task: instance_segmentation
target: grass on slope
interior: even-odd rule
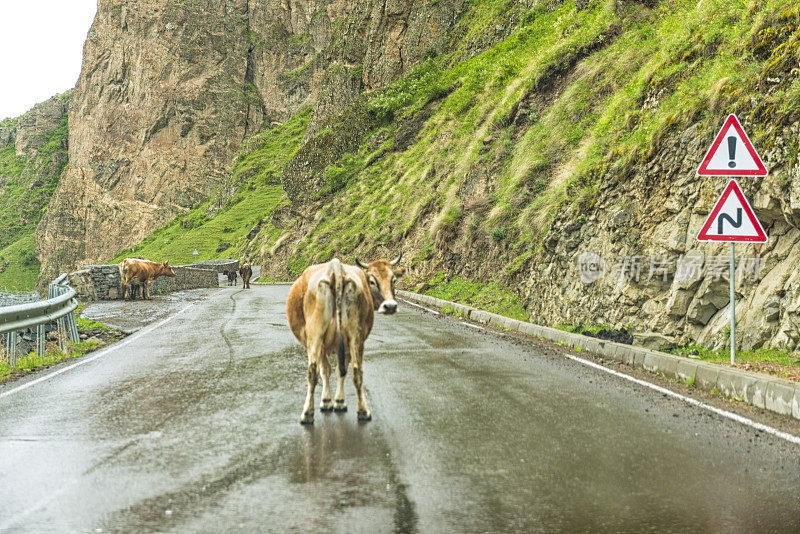
[[[56,129],[43,133],[43,144],[30,156],[18,156],[13,142],[0,150],[0,290],[15,291],[28,291],[33,289],[41,267],[35,256],[34,237],[35,229],[57,185],[61,174],[67,163],[67,144],[68,130],[67,117],[65,113]],[[8,119],[1,122],[5,128],[14,128],[19,119]]]
[[[208,215],[207,209],[214,201],[209,201],[174,220],[166,226],[155,231],[137,246],[120,251],[110,262],[117,263],[126,257],[139,256],[155,261],[169,261],[174,264],[186,264],[194,261],[193,251],[198,250],[198,260],[230,257],[238,259],[244,254],[247,242],[246,235],[257,223],[262,223],[261,231],[271,235],[279,233],[267,220],[274,209],[287,200],[279,181],[280,171],[294,153],[303,137],[312,108],[303,108],[284,124],[276,126],[249,139],[231,169],[234,181],[241,184],[237,193],[227,206],[213,216]],[[218,253],[215,249],[223,242],[231,243],[231,248]]]
[[[155,261],[169,260],[171,264],[188,264],[194,261],[193,251],[198,250],[198,260],[230,257],[232,250],[227,250],[217,253],[216,249],[220,243],[227,242],[232,244],[243,238],[254,225],[269,215],[284,198],[285,194],[280,186],[262,184],[248,189],[246,194],[212,218],[205,214],[210,201],[194,209],[185,216],[180,217],[165,227],[155,231],[138,246],[120,251],[110,262],[116,263],[127,257],[138,256]]]
[[[497,282],[487,283],[475,280],[466,280],[458,276],[447,280],[444,273],[440,273],[427,282],[435,287],[423,293],[430,296],[459,303],[522,321],[528,321],[528,314],[520,304],[513,293]]]
[[[39,274],[40,264],[34,253],[34,234],[31,232],[8,246],[0,250],[0,289],[12,292],[25,292],[33,289]]]
[[[371,96],[369,108],[386,123],[382,130],[391,136],[398,121],[441,98],[415,143],[403,152],[390,151],[391,139],[376,150],[369,142],[334,166],[350,174],[338,179],[346,185],[324,207],[320,224],[304,239],[290,268],[295,272],[307,263],[358,250],[363,255],[401,241],[417,223],[426,226],[432,238],[443,229],[481,233],[508,246],[508,263],[498,279],[521,271],[526,261],[533,261],[555,215],[564,212],[574,218],[592,207],[603,180],[624,179],[635,162],[645,161],[658,151],[665,136],[698,122],[702,135],[714,136],[724,115],[734,110],[753,119],[753,139],[767,150],[782,129],[776,127],[797,119],[800,108],[800,77],[787,74],[800,58],[799,7],[789,0],[663,0],[653,10],[641,4],[596,0],[579,13],[570,1],[550,11],[542,5],[519,14],[520,24],[510,36],[477,56],[460,62],[476,33],[470,31],[452,54],[426,60],[399,81]],[[459,190],[474,168],[491,169],[499,165],[498,187],[487,199],[462,199]],[[518,3],[495,0],[471,3],[463,24],[481,23],[520,8]],[[548,96],[548,100],[533,105],[524,121],[526,130],[518,143],[509,120],[518,102]],[[423,247],[415,261],[424,261],[434,255]],[[789,151],[797,157],[797,139],[793,137]],[[555,83],[562,84],[553,94],[546,94]],[[486,141],[499,150],[485,150]]]

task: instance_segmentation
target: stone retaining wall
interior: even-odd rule
[[[202,262],[190,265],[172,267],[176,277],[160,277],[151,284],[151,295],[189,289],[219,287],[218,273],[233,268],[238,270],[238,260],[216,260],[213,264]],[[79,299],[83,301],[106,300],[122,299],[120,284],[119,264],[111,265],[83,265],[80,270],[69,274],[69,283],[76,290]]]
[[[238,272],[239,266],[239,260],[221,259],[217,259],[215,260],[207,260],[193,263],[185,266],[189,267],[202,269],[213,270],[219,274],[224,273],[232,268]]]

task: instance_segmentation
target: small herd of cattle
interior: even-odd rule
[[[236,286],[237,279],[237,275],[241,276],[243,283],[243,289],[250,289],[250,280],[252,276],[252,267],[250,263],[246,262],[239,267],[238,271],[234,269],[223,271],[228,280],[228,286]]]
[[[161,276],[175,277],[175,274],[168,261],[158,263],[140,258],[125,258],[119,265],[121,291],[123,299],[136,298],[137,289],[142,289],[142,298],[151,299],[150,290],[151,283]],[[243,287],[249,290],[252,271],[250,263],[246,262],[241,265],[238,271],[232,270],[224,272],[228,279],[228,285],[234,285],[238,274],[243,278]]]
[[[319,378],[322,377],[321,412],[347,411],[344,393],[344,379],[351,363],[357,399],[357,416],[359,420],[371,420],[371,414],[363,388],[363,358],[364,344],[373,327],[374,312],[390,315],[396,313],[398,305],[395,299],[395,281],[405,276],[406,268],[397,266],[403,253],[390,262],[382,259],[366,264],[356,259],[356,265],[343,264],[337,259],[308,267],[291,286],[286,306],[287,319],[292,333],[308,352],[307,393],[300,419],[301,424],[314,424],[314,392]],[[132,286],[141,286],[146,299],[150,299],[150,284],[160,276],[176,276],[168,261],[161,263],[135,258],[127,258],[119,264],[123,298],[129,299]],[[242,276],[244,289],[250,288],[252,266],[246,262],[237,270],[225,271],[229,286],[236,285],[237,273]],[[337,386],[335,395],[331,397],[330,378],[332,370],[328,356],[337,353]]]

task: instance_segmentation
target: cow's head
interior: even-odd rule
[[[405,275],[406,271],[405,267],[397,267],[396,264],[402,259],[402,251],[399,256],[393,261],[388,261],[381,259],[368,264],[363,264],[360,260],[356,259],[356,263],[365,273],[368,281],[372,296],[375,310],[381,313],[390,315],[396,312],[398,305],[395,299],[394,292],[395,281],[401,278]]]
[[[161,268],[160,270],[162,275],[165,276],[173,277],[176,275],[175,274],[173,270],[169,264],[168,260],[161,264]]]

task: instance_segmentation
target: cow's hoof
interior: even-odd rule
[[[347,406],[345,401],[343,400],[337,400],[335,401],[334,402],[334,408],[333,406],[334,411],[339,412],[346,412],[347,410]]]
[[[358,420],[363,421],[370,421],[371,419],[371,413],[366,410],[362,410],[357,413]]]
[[[329,401],[325,402],[324,400],[321,404],[320,408],[321,412],[332,412],[334,408],[333,407],[332,403]]]
[[[314,423],[314,417],[313,413],[309,414],[305,414],[301,415],[300,422],[301,424],[306,425],[313,425]]]

